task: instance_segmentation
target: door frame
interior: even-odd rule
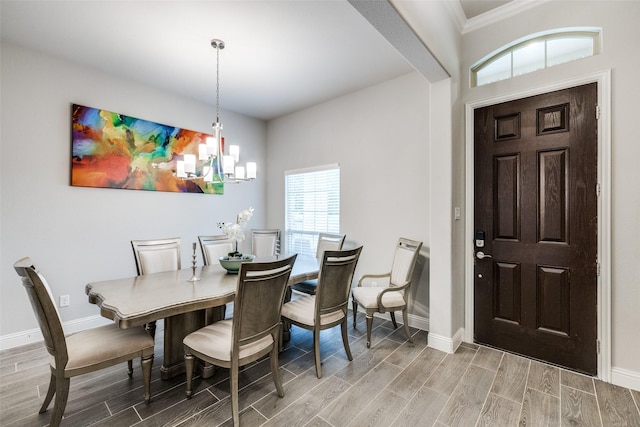
[[[608,383],[611,379],[611,69],[579,76],[541,86],[537,85],[527,89],[467,102],[465,104],[465,201],[466,211],[464,227],[465,330],[463,336],[465,342],[472,343],[474,331],[474,249],[473,245],[474,223],[474,110],[478,108],[591,83],[597,83],[597,101],[600,111],[597,135],[597,170],[600,193],[597,202],[597,249],[599,269],[597,280],[597,334],[599,345],[597,368],[599,372],[596,377]]]

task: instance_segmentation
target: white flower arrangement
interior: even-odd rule
[[[243,255],[237,251],[238,242],[244,241],[245,238],[244,229],[246,225],[252,217],[254,209],[251,207],[238,213],[236,223],[218,223],[219,228],[226,234],[229,239],[235,241],[235,251],[228,254],[231,257],[240,257]]]

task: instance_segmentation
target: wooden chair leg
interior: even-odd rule
[[[56,378],[54,373],[52,372],[51,374],[50,381],[47,393],[44,401],[42,406],[39,411],[39,413],[45,413],[56,391]]]
[[[341,328],[343,344],[346,353],[349,361],[353,360],[348,340],[347,328],[347,324],[348,320],[347,321],[346,315],[344,320],[341,324]]]
[[[189,399],[192,395],[192,381],[195,359],[193,355],[185,353],[184,359],[185,359],[186,384],[186,397]]]
[[[410,344],[413,344],[413,342],[410,331],[408,323],[408,313],[406,307],[404,311],[403,309],[403,318],[405,331],[407,335],[408,340]]]
[[[143,375],[144,389],[144,395],[145,403],[148,404],[150,403],[150,394],[151,372],[153,363],[154,355],[152,355],[141,358],[141,366]]]
[[[65,410],[68,398],[70,383],[70,379],[60,376],[56,378],[55,400],[53,413],[52,413],[50,421],[50,427],[57,427],[59,426]]]
[[[129,378],[132,378],[133,374],[133,360],[128,360],[127,362],[128,366],[127,371]]]
[[[276,387],[277,395],[280,397],[284,397],[284,389],[282,385],[279,371],[278,354],[278,348],[276,343],[274,341],[274,346],[271,352],[270,357],[270,362],[273,380]]]
[[[291,322],[287,319],[283,319],[283,323],[282,332],[281,334],[283,338],[283,341],[289,341],[291,338],[291,326],[292,328]]]
[[[373,319],[373,315],[367,314],[366,318],[367,332],[367,339],[366,344],[367,348],[370,348],[371,344],[371,335]]]
[[[352,299],[352,303],[353,321],[353,327],[355,330],[356,326],[356,317],[358,305],[355,299]]]
[[[321,366],[320,349],[320,330],[316,328],[315,330],[314,328],[314,350],[315,358],[316,372],[317,378],[322,378]]]
[[[395,330],[396,329],[398,328],[395,316],[395,312],[391,311],[390,314],[391,319]]]
[[[230,390],[231,396],[232,410],[233,426],[240,426],[239,415],[238,390],[239,372],[239,366],[232,361],[230,372]]]

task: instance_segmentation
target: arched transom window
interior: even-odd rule
[[[515,41],[490,54],[471,67],[471,87],[480,86],[539,70],[600,53],[600,42],[601,28],[568,28],[549,32],[534,34]]]

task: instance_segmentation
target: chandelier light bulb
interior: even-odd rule
[[[239,162],[239,157],[240,147],[237,145],[230,145],[229,148],[229,155],[231,155],[236,163]]]
[[[241,179],[244,180],[245,178],[245,167],[241,166],[236,166],[235,171],[235,176],[233,176],[237,179]]]
[[[207,155],[212,156],[217,156],[218,150],[218,145],[217,138],[211,136],[206,138],[206,143]]]
[[[246,167],[247,175],[247,179],[252,180],[256,179],[257,178],[256,174],[257,170],[257,166],[256,162],[247,162]]]

